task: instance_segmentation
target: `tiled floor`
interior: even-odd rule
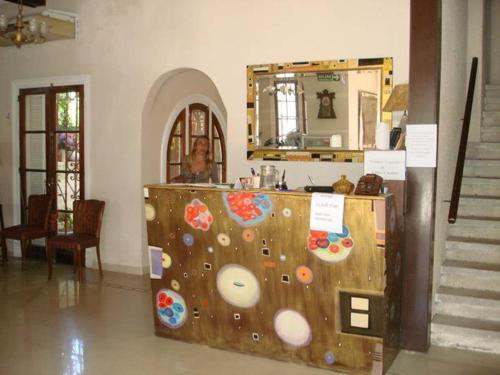
[[[45,263],[30,262],[22,272],[18,260],[10,259],[7,266],[0,267],[0,375],[31,374],[69,375],[88,374],[139,374],[143,375],[166,374],[172,375],[183,374],[218,375],[235,374],[242,375],[251,374],[324,375],[334,373],[329,371],[229,352],[157,337],[153,333],[152,312],[148,278],[106,272],[102,283],[93,270],[87,272],[87,283],[80,285],[75,282],[71,266],[56,266],[54,279],[48,283]],[[389,371],[393,375],[459,374],[475,375],[500,374],[500,356],[432,347],[427,354],[401,352]]]

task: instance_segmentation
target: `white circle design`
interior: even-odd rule
[[[231,242],[230,238],[227,234],[223,233],[219,233],[217,237],[219,244],[225,247],[229,246]]]
[[[283,216],[287,218],[291,217],[292,215],[292,210],[289,208],[284,208],[282,211]]]
[[[227,264],[218,271],[216,283],[218,292],[226,302],[232,305],[243,308],[248,308],[254,306],[258,301],[260,297],[260,287],[257,279],[253,273],[245,267],[235,264]]]
[[[164,253],[162,253],[162,267],[165,268],[170,268],[172,264],[172,260],[170,256],[168,254]]]
[[[299,313],[290,309],[281,309],[274,315],[274,328],[279,338],[288,344],[297,347],[307,346],[311,342],[312,338],[311,329],[306,319]]]
[[[175,291],[179,291],[180,289],[180,285],[178,281],[174,279],[171,281],[171,285],[172,287]]]
[[[147,221],[151,221],[155,219],[156,215],[156,214],[154,206],[148,203],[146,203],[145,206],[145,217]]]

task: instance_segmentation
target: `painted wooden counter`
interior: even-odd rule
[[[155,331],[156,335],[232,350],[357,374],[382,374],[393,361],[399,347],[401,254],[398,249],[396,214],[392,196],[366,197],[346,196],[343,233],[309,231],[310,193],[242,191],[161,185],[148,185],[144,190],[152,282]]]

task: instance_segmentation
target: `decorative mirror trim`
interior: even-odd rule
[[[310,61],[270,64],[248,65],[247,70],[247,160],[310,161],[351,162],[363,162],[364,156],[364,150],[349,150],[321,148],[294,149],[268,148],[256,148],[256,96],[255,89],[256,77],[260,74],[285,73],[302,73],[309,72],[328,74],[334,71],[381,69],[381,96],[380,105],[381,121],[392,124],[392,113],[381,111],[391,94],[393,84],[392,69],[393,65],[391,56],[381,58],[350,59],[317,61]]]

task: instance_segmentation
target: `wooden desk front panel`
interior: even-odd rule
[[[147,211],[148,245],[162,249],[164,256],[160,279],[152,279],[155,331],[157,335],[285,360],[300,362],[320,367],[361,373],[382,373],[383,348],[392,334],[394,343],[400,339],[393,331],[399,329],[399,314],[393,315],[391,327],[389,314],[390,308],[398,310],[399,288],[389,289],[396,292],[386,293],[386,255],[389,263],[395,263],[396,251],[386,254],[385,247],[391,243],[391,221],[396,220],[391,198],[346,198],[344,222],[349,231],[348,237],[337,237],[337,244],[352,245],[345,258],[347,247],[335,248],[330,252],[320,249],[310,249],[311,233],[309,229],[310,195],[302,194],[265,192],[224,192],[217,190],[196,190],[149,187],[149,196],[146,200]],[[382,299],[384,313],[369,317],[383,323],[385,333],[379,337],[369,334],[342,333],[339,291]],[[257,220],[246,218],[255,225],[243,225],[235,220],[229,202],[235,194],[251,194],[270,207]],[[158,308],[158,293],[163,289],[174,291],[183,298],[186,311],[182,313],[186,321],[179,327],[171,327],[163,323]],[[194,206],[206,206],[213,219],[206,230],[196,229],[185,220],[185,213]],[[334,244],[335,236],[330,238],[330,245]],[[322,251],[323,259],[316,255]],[[395,283],[399,278],[390,277]]]

